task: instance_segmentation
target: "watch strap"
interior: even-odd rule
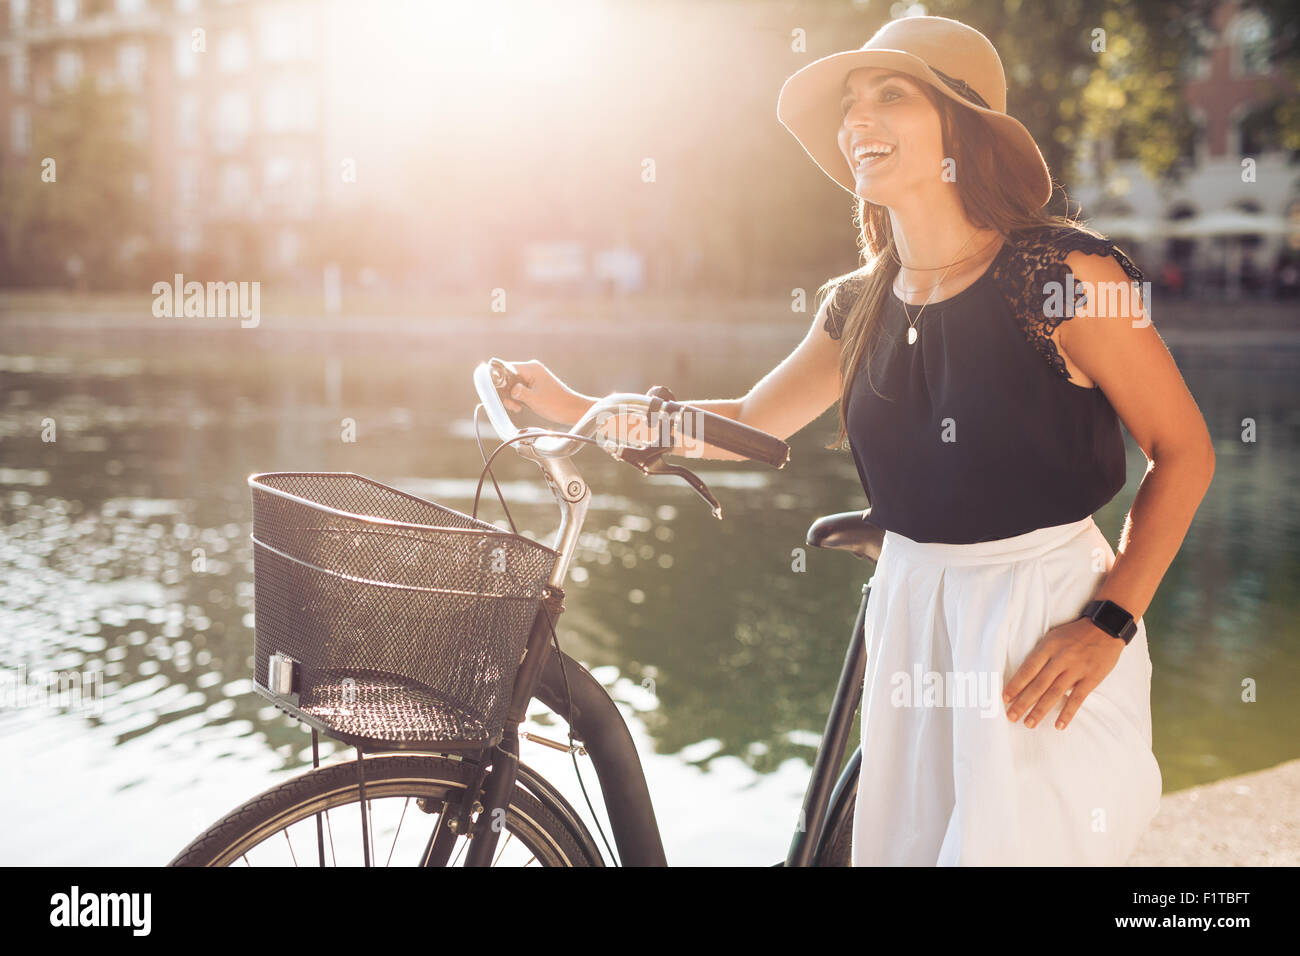
[[[1137,630],[1137,624],[1132,615],[1114,602],[1109,600],[1094,600],[1085,605],[1081,616],[1089,619],[1099,628],[1112,636],[1124,641],[1127,646]]]

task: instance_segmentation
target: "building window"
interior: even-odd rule
[[[176,76],[194,76],[198,70],[198,60],[199,54],[194,51],[192,37],[188,31],[176,36],[174,43],[174,59],[173,68]]]
[[[143,199],[147,198],[149,192],[150,182],[148,174],[143,172],[135,172],[132,177],[132,182],[133,192],[137,199]]]
[[[174,0],[173,8],[176,13],[188,13],[195,12],[199,6],[198,0]]]
[[[277,237],[276,248],[276,255],[280,268],[290,268],[296,264],[300,250],[300,240],[296,231],[287,228],[280,231]]]
[[[1205,153],[1207,138],[1207,124],[1203,113],[1198,109],[1190,108],[1188,112],[1188,121],[1181,129],[1179,140],[1180,153],[1179,160],[1184,163],[1195,166],[1201,162]]]
[[[240,92],[233,91],[223,94],[218,102],[216,114],[217,148],[226,153],[241,146],[248,133],[250,126],[250,112],[247,94]]]
[[[30,115],[25,107],[15,107],[11,114],[10,133],[12,150],[17,153],[24,154],[31,150],[31,126]]]
[[[176,128],[175,133],[177,142],[182,146],[193,147],[198,145],[199,137],[199,106],[197,94],[192,93],[184,93],[177,96],[176,107]]]
[[[29,64],[25,52],[21,50],[15,50],[10,57],[10,79],[11,91],[15,94],[22,94],[26,92],[28,86],[29,70]]]
[[[1255,157],[1281,150],[1281,133],[1277,117],[1281,102],[1276,101],[1267,104],[1251,107],[1244,111],[1236,123],[1236,133],[1240,156]]]
[[[313,41],[313,23],[308,11],[304,9],[280,8],[263,11],[259,23],[259,41],[262,57],[269,62],[282,62],[306,59],[311,56]]]
[[[126,16],[144,13],[147,8],[147,0],[116,0],[116,9],[118,14]]]
[[[220,194],[222,203],[228,206],[244,206],[250,201],[252,193],[251,176],[248,167],[242,164],[229,163],[222,166],[220,185]]]
[[[11,29],[17,30],[25,26],[29,8],[29,0],[10,0],[9,6],[10,20]]]
[[[282,156],[276,156],[269,159],[264,166],[263,179],[263,193],[265,200],[269,203],[282,202],[286,198],[284,194],[292,182],[293,174],[293,164],[289,158]]]
[[[130,89],[137,90],[143,86],[146,62],[146,50],[143,44],[136,42],[121,44],[118,49],[117,63],[118,67],[118,75],[122,83]]]
[[[177,248],[184,253],[193,253],[198,251],[202,244],[202,234],[200,229],[193,225],[185,225],[180,228],[177,239]]]
[[[127,137],[137,143],[144,143],[148,135],[148,112],[146,108],[138,104],[132,104],[127,109]]]
[[[217,51],[219,68],[224,72],[244,72],[249,65],[250,55],[249,43],[246,34],[240,30],[227,30],[219,38]]]
[[[185,208],[190,208],[197,204],[198,198],[198,168],[197,163],[192,157],[183,157],[178,160],[176,167],[176,196],[178,205]]]
[[[315,127],[315,96],[311,88],[302,82],[281,81],[269,84],[262,101],[263,123],[265,130],[272,132],[309,131]]]
[[[1194,23],[1189,29],[1190,48],[1184,63],[1184,75],[1190,79],[1204,79],[1209,76],[1211,67],[1211,55],[1214,45],[1215,37],[1213,32],[1200,23]]]
[[[83,65],[80,51],[73,49],[64,49],[57,52],[55,59],[55,73],[57,82],[61,85],[67,87],[74,86],[81,78]]]
[[[1232,74],[1237,75],[1250,75],[1270,72],[1271,66],[1271,33],[1268,20],[1261,12],[1251,10],[1243,13],[1234,20],[1229,31],[1232,47]]]
[[[315,162],[309,159],[304,159],[299,169],[299,180],[294,195],[296,210],[300,215],[310,215],[313,206],[317,200],[318,170]]]
[[[79,0],[55,0],[54,7],[56,21],[61,24],[69,24],[74,22],[78,18],[80,5]]]
[[[250,109],[247,94],[236,91],[231,91],[222,95],[218,102],[215,116],[216,124],[216,146],[219,151],[230,152],[242,145],[250,130]]]

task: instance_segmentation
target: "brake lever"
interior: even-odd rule
[[[714,517],[720,520],[722,519],[722,510],[719,503],[709,490],[703,481],[694,473],[682,466],[676,465],[668,465],[661,460],[655,464],[657,465],[655,473],[676,475],[684,479],[710,506]]]
[[[722,516],[721,506],[702,480],[695,474],[683,466],[668,464],[663,460],[667,450],[661,447],[635,448],[623,447],[615,457],[633,465],[645,474],[670,475],[681,477],[710,505],[714,517],[721,520]]]

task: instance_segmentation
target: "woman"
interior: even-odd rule
[[[1005,80],[998,53],[980,32],[946,17],[913,17],[887,23],[863,48],[820,59],[793,75],[782,89],[777,114],[821,169],[857,198],[865,265],[824,285],[824,299],[801,344],[741,399],[691,402],[786,439],[840,400],[840,443],[847,436],[876,523],[887,529],[866,615],[868,661],[862,708],[862,761],[854,824],[853,865],[1117,865],[1126,859],[1159,807],[1162,777],[1151,750],[1150,663],[1143,616],[1214,474],[1209,432],[1169,353],[1143,310],[1137,267],[1112,242],[1043,210],[1053,187],[1041,153],[1024,127],[1005,113]],[[570,390],[539,362],[528,362],[514,398],[552,420],[572,423],[596,400]],[[1125,462],[1120,419],[1149,459],[1116,555],[1091,516],[1124,486]],[[734,459],[718,448],[706,457]]]

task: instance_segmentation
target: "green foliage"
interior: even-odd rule
[[[1183,67],[1194,46],[1196,25],[1208,22],[1215,0],[1066,0],[1042,4],[1008,0],[978,0],[974,2],[937,2],[926,5],[929,13],[964,20],[987,34],[1001,55],[1008,74],[1008,110],[1028,127],[1043,151],[1055,178],[1067,184],[1075,177],[1077,153],[1085,144],[1115,138],[1118,157],[1137,159],[1149,175],[1159,178],[1175,169],[1191,127],[1182,99]]]
[[[73,285],[79,287],[101,287],[114,284],[123,266],[123,254],[139,246],[139,232],[146,227],[146,208],[135,196],[133,182],[136,173],[146,169],[144,151],[128,137],[128,101],[122,93],[100,89],[91,77],[84,77],[78,86],[56,93],[34,113],[31,151],[6,170],[0,202],[4,241],[4,278],[7,284]]]

